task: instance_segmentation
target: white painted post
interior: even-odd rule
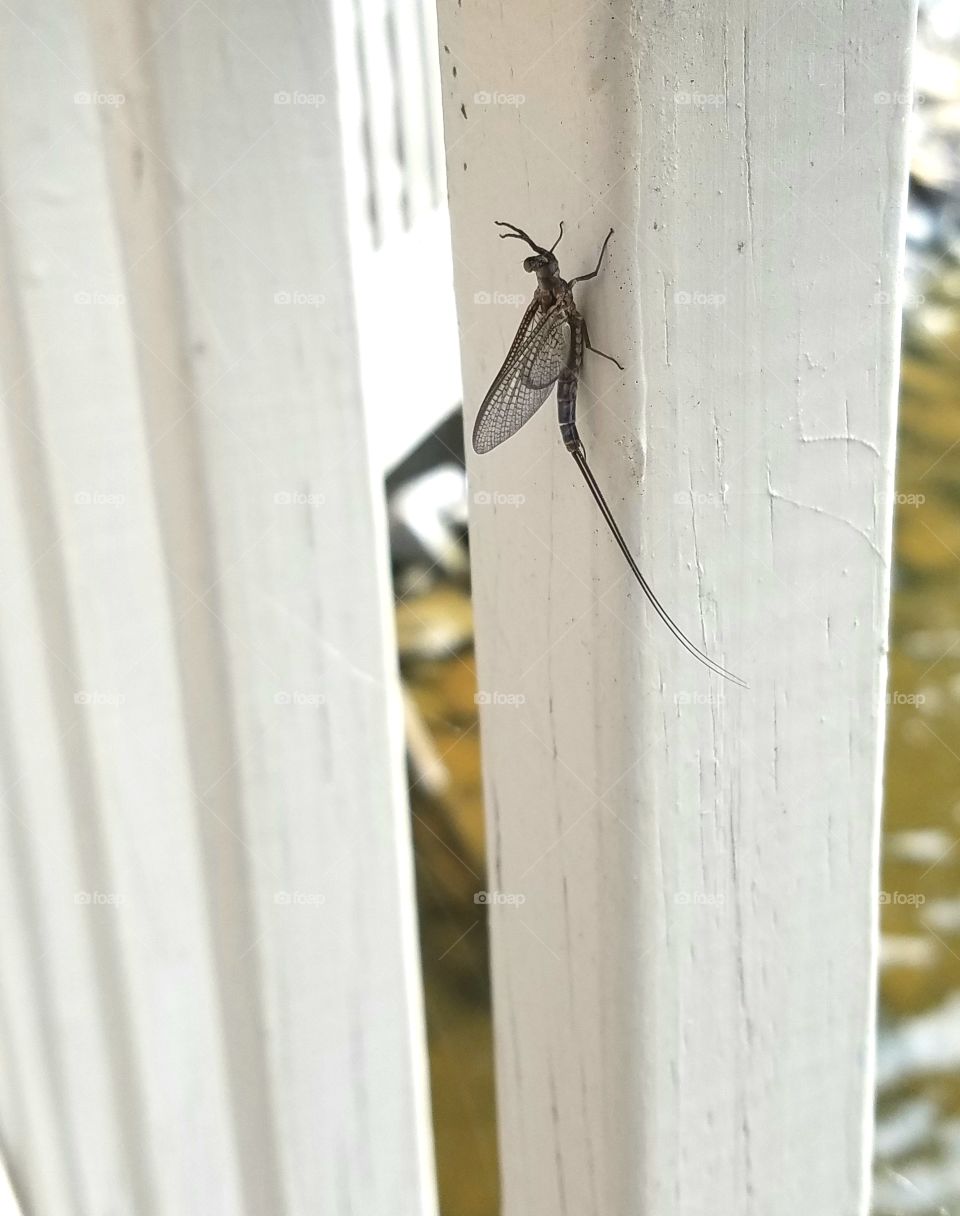
[[[178,715],[178,675],[170,644],[172,618],[138,386],[137,358],[101,140],[101,84],[92,62],[82,9],[66,1],[30,15],[3,9],[3,239],[2,369],[5,403],[3,548],[7,557],[3,610],[4,786],[3,846],[16,916],[5,920],[7,1057],[19,1060],[19,1100],[32,1128],[8,1167],[31,1207],[51,1199],[50,1211],[109,1210],[199,1211],[239,1202],[227,1083],[220,1048],[216,987],[186,740]]]
[[[501,1144],[506,1216],[592,1212],[615,1216],[796,1215],[865,1212],[870,1141],[877,867],[898,324],[897,294],[913,10],[909,3],[654,6],[623,3],[490,5],[440,2],[441,65],[468,432],[534,285],[520,267],[527,248],[498,238],[493,220],[508,219],[549,245],[565,220],[559,263],[569,277],[591,269],[607,228],[616,229],[601,277],[576,289],[594,343],[626,364],[626,374],[587,352],[580,399],[581,431],[597,475],[655,590],[693,640],[751,684],[748,692],[712,677],[671,639],[632,580],[558,435],[554,400],[501,449],[470,461],[471,527],[492,884],[505,899],[491,906]]]
[[[337,83],[344,45],[355,54],[350,20],[305,0],[269,5],[53,2],[41,11],[17,0],[0,14],[4,38],[0,132],[0,367],[6,410],[0,433],[0,690],[1,1046],[0,1139],[14,1188],[28,1210],[62,1214],[119,1211],[155,1216],[302,1216],[322,1211],[431,1216],[436,1210],[396,665],[380,469],[370,457],[360,375],[348,215],[363,205],[348,189]]]

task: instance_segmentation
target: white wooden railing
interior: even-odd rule
[[[516,241],[499,242],[493,219],[509,220],[550,245],[562,219],[561,267],[569,276],[591,270],[606,230],[615,228],[604,273],[578,290],[594,343],[626,364],[626,373],[587,355],[579,427],[594,467],[658,594],[700,645],[750,682],[746,693],[709,675],[665,632],[629,575],[559,438],[552,404],[495,453],[470,459],[471,538],[491,873],[505,900],[491,906],[501,1159],[506,1216],[864,1213],[868,1201],[878,846],[898,329],[897,306],[913,12],[910,4],[629,4],[488,6],[440,0],[441,63],[468,425],[521,315],[508,295],[533,292]],[[509,297],[493,307],[477,288]]]
[[[3,221],[0,361],[3,385],[0,663],[3,715],[0,1143],[16,1191],[30,1214],[430,1214],[435,1206],[412,876],[381,481],[383,468],[456,404],[458,393],[448,255],[413,273],[421,248],[446,229],[423,64],[435,68],[430,9],[409,2],[392,15],[403,67],[416,74],[417,88],[386,72],[387,12],[305,4],[55,3],[37,8],[18,1],[4,7],[0,163]],[[448,348],[408,392],[421,326],[444,309]],[[425,315],[401,305],[395,276],[407,277]],[[404,157],[386,148],[402,128]],[[357,42],[369,62],[363,91]]]
[[[0,783],[0,1147],[15,1204],[35,1215],[434,1216],[436,1203],[381,475],[458,401],[460,385],[437,107],[443,93],[467,424],[505,349],[531,282],[491,221],[508,218],[549,241],[563,218],[562,268],[588,270],[607,227],[616,228],[604,274],[579,292],[595,340],[628,368],[589,361],[581,392],[581,426],[598,475],[662,598],[695,638],[751,682],[748,693],[717,684],[666,636],[629,580],[557,436],[550,404],[508,446],[471,463],[473,563],[482,690],[491,692],[483,719],[491,884],[510,899],[491,904],[505,1216],[863,1213],[867,1202],[877,846],[906,101],[912,14],[909,4],[671,6],[440,3],[439,75],[432,12],[415,0],[348,4],[14,0],[0,8],[0,371],[5,407],[0,435]]]

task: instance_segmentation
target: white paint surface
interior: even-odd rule
[[[0,371],[7,413],[0,434],[0,551],[5,571],[0,607],[0,772],[3,781],[0,1042],[8,1066],[0,1079],[0,1148],[25,1210],[54,1215],[119,1212],[150,1216],[301,1216],[321,1212],[432,1216],[435,1201],[401,728],[380,471],[370,457],[360,377],[347,211],[363,207],[349,190],[337,103],[338,58],[353,39],[324,6],[166,2],[143,7],[58,0],[41,11],[19,2],[2,10]],[[279,103],[277,93],[324,98]]]
[[[534,286],[520,265],[527,248],[498,238],[493,220],[508,219],[550,245],[563,218],[560,269],[570,277],[592,268],[606,229],[616,228],[602,277],[577,289],[595,343],[625,363],[626,374],[587,353],[579,425],[596,474],[656,591],[694,641],[750,682],[746,693],[707,674],[669,637],[630,577],[557,433],[554,399],[508,445],[471,462],[473,559],[483,729],[491,888],[526,901],[492,906],[499,1115],[506,1216],[602,1213],[606,1216],[799,1216],[866,1211],[871,1108],[879,783],[882,746],[898,323],[896,290],[905,177],[904,141],[913,10],[909,4],[656,5],[544,3],[504,6],[441,0],[441,65],[468,431]]]

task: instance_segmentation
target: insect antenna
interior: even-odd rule
[[[679,628],[662,605],[638,567],[587,461],[583,446],[570,450],[587,483],[593,496],[629,566],[646,596],[667,627],[684,648],[713,672],[743,688],[749,688],[744,681],[718,664],[697,647]]]
[[[511,229],[511,231],[499,234],[502,239],[512,238],[521,239],[528,243],[533,250],[540,254],[547,254],[551,252],[545,249],[534,242],[525,231],[505,221],[495,221],[495,225]],[[561,236],[562,234],[562,224],[561,226]]]
[[[564,222],[560,221],[560,229],[559,234],[556,240],[551,248],[550,247],[549,253],[552,254],[560,242],[562,238],[563,234],[563,223]]]

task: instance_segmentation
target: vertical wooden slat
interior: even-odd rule
[[[567,222],[558,254],[568,277],[591,270],[606,230],[616,229],[601,277],[576,289],[594,342],[626,364],[625,374],[588,353],[580,396],[581,431],[596,472],[657,593],[692,638],[751,683],[747,692],[709,676],[670,638],[631,579],[558,436],[553,402],[505,446],[471,462],[471,527],[488,817],[500,1121],[506,1216],[592,1211],[627,1214],[864,1212],[867,1205],[879,813],[898,323],[895,303],[905,179],[904,139],[913,12],[910,4],[655,6],[492,5],[440,3],[441,60],[468,431],[520,316],[508,295],[533,291],[519,243],[498,241],[493,219],[516,222],[546,245]]]
[[[123,276],[101,138],[101,112],[117,102],[104,96],[93,68],[83,10],[67,1],[37,12],[22,6],[3,10],[5,61],[0,149],[4,178],[8,347],[17,346],[19,358],[5,369],[22,513],[29,531],[29,570],[39,604],[47,671],[37,671],[55,728],[43,736],[53,763],[63,762],[65,796],[59,803],[30,805],[50,795],[32,772],[15,813],[23,826],[57,819],[49,848],[74,833],[78,883],[58,863],[59,891],[27,873],[34,899],[47,903],[35,931],[50,933],[36,944],[49,987],[36,1014],[51,1027],[47,1062],[68,1129],[67,1144],[46,1146],[51,1173],[68,1166],[78,1189],[66,1211],[92,1201],[149,1212],[187,1212],[240,1207],[195,818],[183,728],[177,710],[177,670],[171,649],[166,570],[160,548]],[[79,960],[69,956],[75,931],[61,931],[58,920],[85,915],[92,950]],[[80,1088],[88,1063],[82,1052],[105,1041],[107,1061],[97,1085]],[[63,987],[72,981],[82,989],[75,1006],[78,1033],[52,1014],[74,996]],[[22,1179],[28,1199],[39,1193],[41,1167]],[[45,863],[31,840],[32,862],[35,872]],[[90,1103],[102,1103],[86,1132]],[[129,1196],[116,1190],[116,1179],[128,1180]],[[38,763],[23,746],[23,764]]]
[[[430,158],[433,171],[433,205],[447,213],[446,163],[442,117],[442,92],[440,79],[439,64],[430,58],[437,54],[439,46],[439,36],[436,5],[430,0],[424,0],[421,4],[421,21],[425,52],[427,59],[424,83],[428,96],[427,106],[430,138]]]
[[[222,624],[215,605],[218,582],[196,390],[188,364],[189,336],[183,324],[183,285],[175,252],[177,217],[184,203],[182,184],[171,171],[158,100],[157,65],[151,52],[159,34],[142,12],[121,3],[98,5],[95,29],[102,78],[128,98],[121,113],[112,114],[105,132],[120,239],[123,244],[132,329],[135,335],[146,428],[173,615],[172,627],[181,674],[179,710],[187,733],[197,818],[201,827],[205,895],[213,926],[214,969],[243,1199],[247,1211],[274,1210],[282,1206],[273,1111],[262,1099],[269,1084],[263,1036],[263,979],[257,952],[250,949],[258,934],[251,905],[250,870],[258,864],[247,846],[242,814],[243,791],[232,712],[211,713],[211,706],[230,706],[233,700]],[[171,27],[190,12],[184,8],[166,14]]]
[[[0,1140],[29,1211],[170,1213],[435,1212],[411,866],[381,482],[369,459],[359,379],[348,218],[362,203],[346,182],[337,101],[337,61],[354,52],[350,19],[296,0],[277,9],[182,3],[132,7],[111,0],[89,12],[67,0],[43,11],[6,9],[0,171],[4,194],[0,350],[5,406],[0,554],[11,567],[0,606],[0,739],[7,877],[0,947],[9,984],[0,996],[0,1036],[19,1064],[0,1081]]]
[[[5,799],[0,867],[0,905],[6,930],[0,938],[0,964],[7,979],[0,1007],[0,1045],[5,1061],[0,1108],[4,1131],[4,1154],[13,1163],[33,1201],[51,1211],[67,1211],[77,1191],[74,1155],[68,1140],[65,1113],[57,1093],[42,1018],[37,1016],[48,996],[37,982],[35,957],[30,947],[32,928],[26,913],[30,905],[21,876],[14,867],[13,837],[17,827],[9,803]],[[14,784],[5,768],[2,774],[5,792]]]
[[[415,223],[428,214],[435,204],[431,170],[432,126],[440,116],[429,109],[431,94],[427,76],[436,76],[437,70],[434,41],[427,45],[422,0],[390,0],[388,9],[391,34],[396,51],[394,76],[396,80],[402,155],[402,167],[409,221]]]
[[[105,1001],[97,980],[97,956],[116,909],[84,902],[92,893],[90,875],[83,863],[82,826],[74,815],[64,754],[80,726],[70,706],[51,697],[51,682],[71,683],[59,652],[44,643],[53,631],[53,565],[49,551],[56,543],[38,467],[28,459],[33,437],[24,430],[23,414],[10,406],[24,395],[24,367],[11,348],[10,296],[5,294],[0,325],[3,341],[0,362],[8,407],[0,441],[0,565],[6,574],[0,604],[0,679],[4,706],[2,804],[0,857],[3,861],[3,987],[3,1149],[25,1196],[44,1210],[67,1212],[74,1201],[95,1208],[119,1200],[136,1204],[129,1164],[121,1153],[117,1097],[111,1073]]]
[[[368,170],[373,195],[375,244],[380,247],[398,236],[404,229],[404,180],[400,165],[398,140],[401,116],[396,59],[390,53],[388,0],[354,0],[358,38],[356,50],[360,57],[362,77],[364,133],[369,145]]]
[[[260,968],[267,1103],[270,1107],[280,1209],[291,1215],[338,1209],[369,1213],[431,1213],[435,1206],[408,826],[403,792],[402,741],[381,485],[368,458],[365,415],[360,401],[347,212],[358,204],[345,188],[337,103],[344,33],[329,10],[295,0],[268,10],[254,4],[198,6],[157,45],[151,56],[164,145],[158,152],[181,203],[170,240],[181,290],[184,374],[196,394],[191,406],[202,456],[214,562],[196,586],[220,626],[236,750],[237,829],[248,855],[250,935],[233,969]],[[274,103],[275,94],[307,95],[324,80],[324,107]],[[170,25],[176,10],[165,4],[150,13],[155,38]]]

